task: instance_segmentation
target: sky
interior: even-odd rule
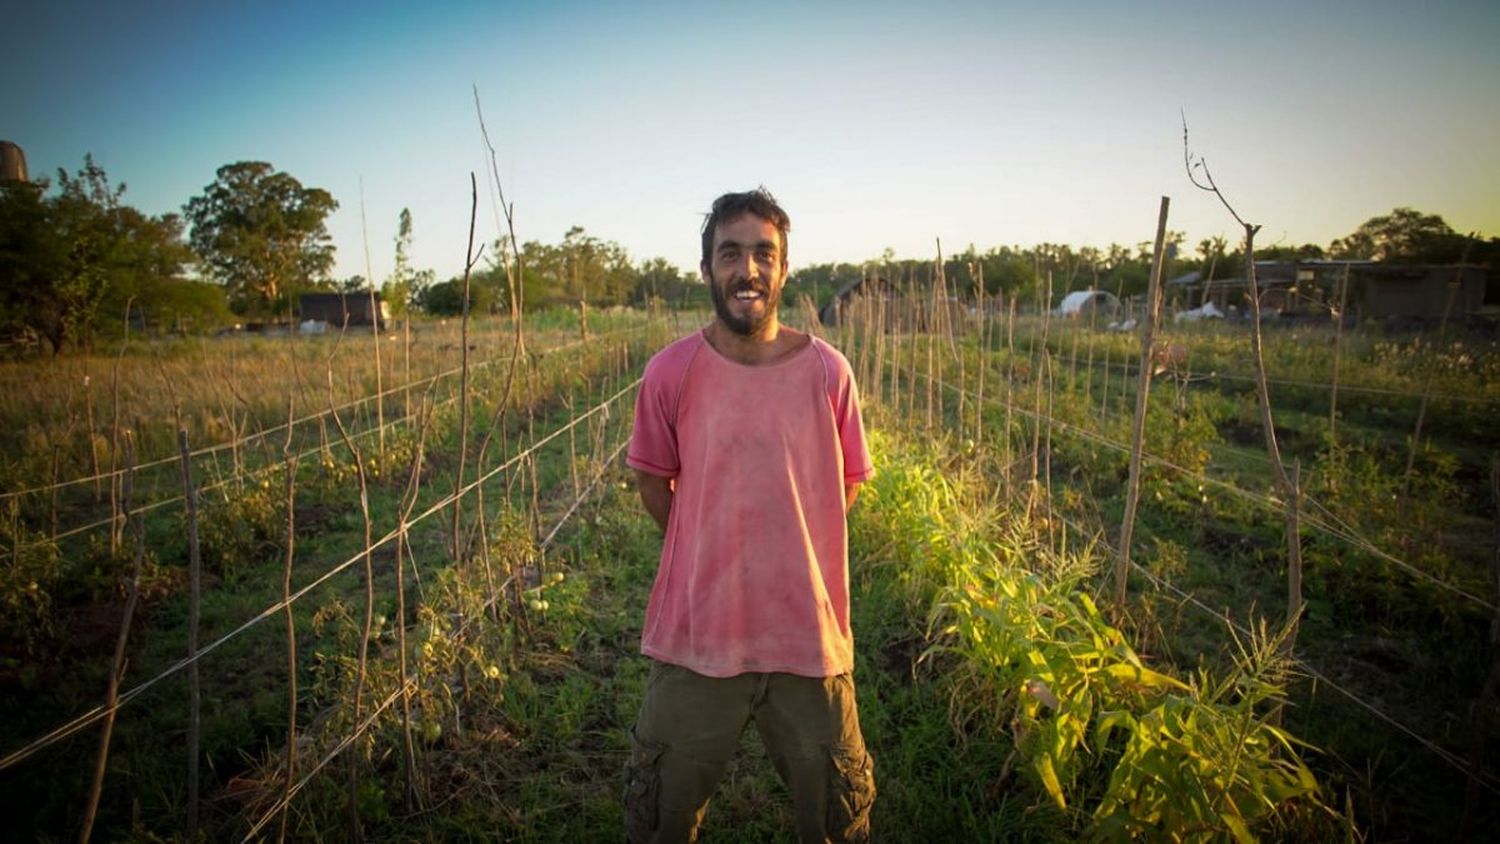
[[[24,148],[32,178],[80,168],[87,153],[127,190],[124,201],[150,214],[179,212],[229,162],[263,160],[340,202],[327,224],[338,254],[333,276],[388,277],[401,208],[413,214],[413,264],[447,278],[464,270],[473,177],[478,181],[477,240],[493,240],[504,227],[476,112],[476,89],[519,239],[556,243],[575,224],[641,259],[662,256],[687,271],[698,265],[698,228],[715,195],[765,185],[791,213],[791,265],[875,259],[888,249],[907,259],[1003,245],[1139,243],[1153,238],[1160,196],[1171,197],[1169,227],[1186,233],[1188,245],[1219,234],[1237,243],[1241,230],[1213,196],[1194,189],[1183,171],[1183,129],[1242,218],[1262,226],[1257,244],[1324,244],[1401,205],[1441,215],[1455,230],[1500,236],[1500,3],[1481,2],[1057,2],[794,3],[547,3],[83,2],[20,0],[0,30],[0,137]]]

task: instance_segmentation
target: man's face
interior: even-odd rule
[[[786,265],[780,234],[774,224],[749,212],[717,225],[709,264],[702,266],[718,318],[732,331],[743,336],[752,336],[762,331],[776,314],[785,279]]]

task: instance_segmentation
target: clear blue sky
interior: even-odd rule
[[[425,8],[420,3],[145,2],[109,4],[23,0],[0,29],[0,136],[24,147],[33,176],[76,169],[90,151],[114,180],[128,183],[126,201],[150,213],[177,211],[228,162],[263,159],[341,202],[328,224],[338,250],[336,276],[366,274],[361,229],[361,179],[373,276],[388,274],[399,209],[414,214],[415,263],[447,277],[462,270],[472,170],[480,177],[479,237],[499,233],[470,87],[477,84],[521,239],[555,242],[575,223],[641,257],[663,256],[687,270],[696,265],[700,216],[717,193],[765,184],[792,215],[791,264],[873,258],[889,247],[902,257],[930,256],[939,237],[946,250],[1048,241],[1100,246],[1151,239],[1159,195],[1172,196],[1171,227],[1196,240],[1238,230],[1210,196],[1192,190],[1183,173],[1180,113],[1186,111],[1194,144],[1245,218],[1264,225],[1259,243],[1326,242],[1399,205],[1441,214],[1455,229],[1500,235],[1500,4],[1485,2],[1062,3],[1040,12],[1034,3],[692,3],[472,3]]]

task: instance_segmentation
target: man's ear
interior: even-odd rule
[[[708,262],[705,261],[700,263],[700,275],[705,284],[712,285],[712,276]]]

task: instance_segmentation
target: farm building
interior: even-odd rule
[[[323,321],[334,327],[349,326],[368,326],[374,324],[382,331],[390,317],[388,305],[382,301],[378,292],[373,294],[375,310],[372,311],[371,293],[367,292],[354,293],[303,293],[299,300],[299,316],[302,321]]]
[[[1261,292],[1261,311],[1293,317],[1328,318],[1343,295],[1346,313],[1357,321],[1371,320],[1404,327],[1437,326],[1446,310],[1452,323],[1460,325],[1500,308],[1500,280],[1484,267],[1452,265],[1401,265],[1364,261],[1268,261],[1256,263],[1256,280]],[[1243,277],[1215,279],[1204,284],[1196,271],[1169,281],[1172,297],[1189,307],[1211,302],[1224,312],[1246,312],[1247,283]]]
[[[844,313],[852,311],[858,302],[868,297],[891,299],[900,297],[900,293],[892,283],[880,276],[870,276],[856,279],[846,283],[839,288],[833,297],[819,312],[819,320],[822,324],[831,326],[839,324]]]
[[[847,319],[878,319],[887,330],[906,331],[949,330],[962,334],[967,325],[967,310],[964,303],[956,297],[949,296],[939,304],[936,299],[925,294],[909,297],[895,284],[880,276],[869,276],[845,284],[819,312],[819,322],[831,326],[840,324]]]
[[[1121,309],[1121,303],[1115,295],[1104,290],[1090,289],[1067,293],[1055,312],[1059,316],[1087,319],[1094,317],[1113,318],[1118,315]]]

